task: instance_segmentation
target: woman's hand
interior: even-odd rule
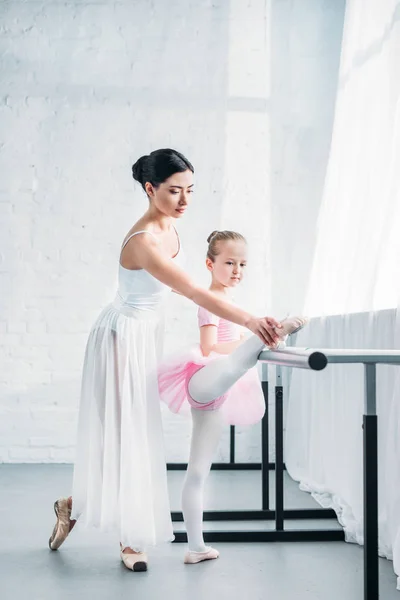
[[[259,337],[267,346],[274,347],[278,343],[280,339],[277,330],[281,329],[282,325],[277,321],[271,317],[267,317],[261,318],[252,317],[246,322],[245,326],[251,331]]]

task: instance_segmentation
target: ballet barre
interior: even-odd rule
[[[280,366],[309,369],[317,371],[323,370],[328,364],[327,356],[322,352],[323,351],[305,348],[296,348],[288,347],[281,350],[266,350],[261,352],[258,359],[258,361]]]
[[[374,364],[400,364],[400,350],[354,349],[319,349],[292,347],[286,347],[285,349],[279,350],[265,350],[260,353],[259,361],[281,366],[301,368],[308,368],[312,370],[322,370],[328,363],[345,364],[351,363]]]
[[[288,366],[321,370],[329,364],[364,364],[364,404],[363,427],[363,491],[364,513],[364,600],[378,600],[379,596],[378,520],[378,449],[376,399],[376,365],[381,364],[400,365],[400,352],[396,350],[354,349],[324,349],[296,348],[290,347],[283,350],[269,351],[263,351],[258,358],[263,363],[276,365],[278,384],[281,380],[281,366]],[[276,517],[276,528],[283,529],[284,508],[283,503],[283,437],[281,433],[283,429],[283,405],[278,399],[276,405],[278,426],[276,433]],[[263,475],[268,481],[268,477],[264,471]]]

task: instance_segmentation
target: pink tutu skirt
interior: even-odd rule
[[[200,369],[211,361],[224,359],[222,355],[213,352],[205,358],[202,353],[199,345],[192,348],[184,354],[162,362],[158,370],[158,379],[160,398],[166,404],[172,412],[189,416],[191,407],[201,410],[221,410],[226,423],[232,425],[251,425],[261,420],[265,411],[265,403],[260,380],[255,366],[244,375],[222,396],[207,404],[196,403],[190,396],[188,392],[188,384],[192,376]]]

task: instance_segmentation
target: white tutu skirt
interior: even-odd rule
[[[157,312],[134,309],[120,309],[111,304],[100,315],[89,336],[84,364],[78,426],[77,451],[73,484],[73,518],[78,518],[84,525],[97,527],[103,530],[117,530],[122,545],[140,549],[174,539],[171,521],[159,395],[157,381],[157,364],[161,354],[163,335],[163,320]]]

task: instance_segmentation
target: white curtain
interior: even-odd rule
[[[394,564],[394,572],[398,575],[397,586],[400,590],[400,367],[397,367],[394,379],[394,387],[389,409],[387,426],[382,434],[386,440],[383,469],[384,485],[381,495],[381,532],[380,539],[382,546],[387,548],[388,557],[392,556]],[[397,307],[394,341],[396,348],[400,348],[400,301]],[[379,464],[382,464],[382,456]],[[382,430],[382,423],[380,429]]]
[[[400,258],[400,3],[393,0],[347,0],[341,61],[332,142],[320,214],[318,236],[305,309],[313,318],[309,327],[297,337],[297,346],[353,348],[400,348],[399,296]],[[347,541],[363,543],[362,524],[362,449],[363,369],[361,365],[343,366],[330,366],[323,373],[293,372],[287,419],[285,460],[290,474],[325,506],[335,508],[344,527]],[[395,573],[400,574],[400,367],[378,367],[380,555],[393,558]]]
[[[318,235],[305,309],[310,315],[337,314],[393,307],[397,305],[395,273],[400,255],[400,198],[399,191],[400,169],[400,3],[393,0],[347,0],[335,116],[330,155],[318,226]]]
[[[314,372],[298,369],[293,369],[286,426],[285,461],[290,475],[299,482],[302,489],[310,492],[324,507],[334,507],[344,528],[347,541],[363,544],[363,499],[362,418],[364,406],[364,377],[362,365],[330,365],[323,372]],[[400,575],[400,406],[398,390],[400,367],[388,366],[378,366],[377,371],[378,425],[379,447],[379,513],[380,531],[379,539],[380,555],[393,559],[395,571]],[[308,329],[298,334],[297,346],[349,348],[390,348],[399,347],[395,329],[396,309],[311,319]]]

